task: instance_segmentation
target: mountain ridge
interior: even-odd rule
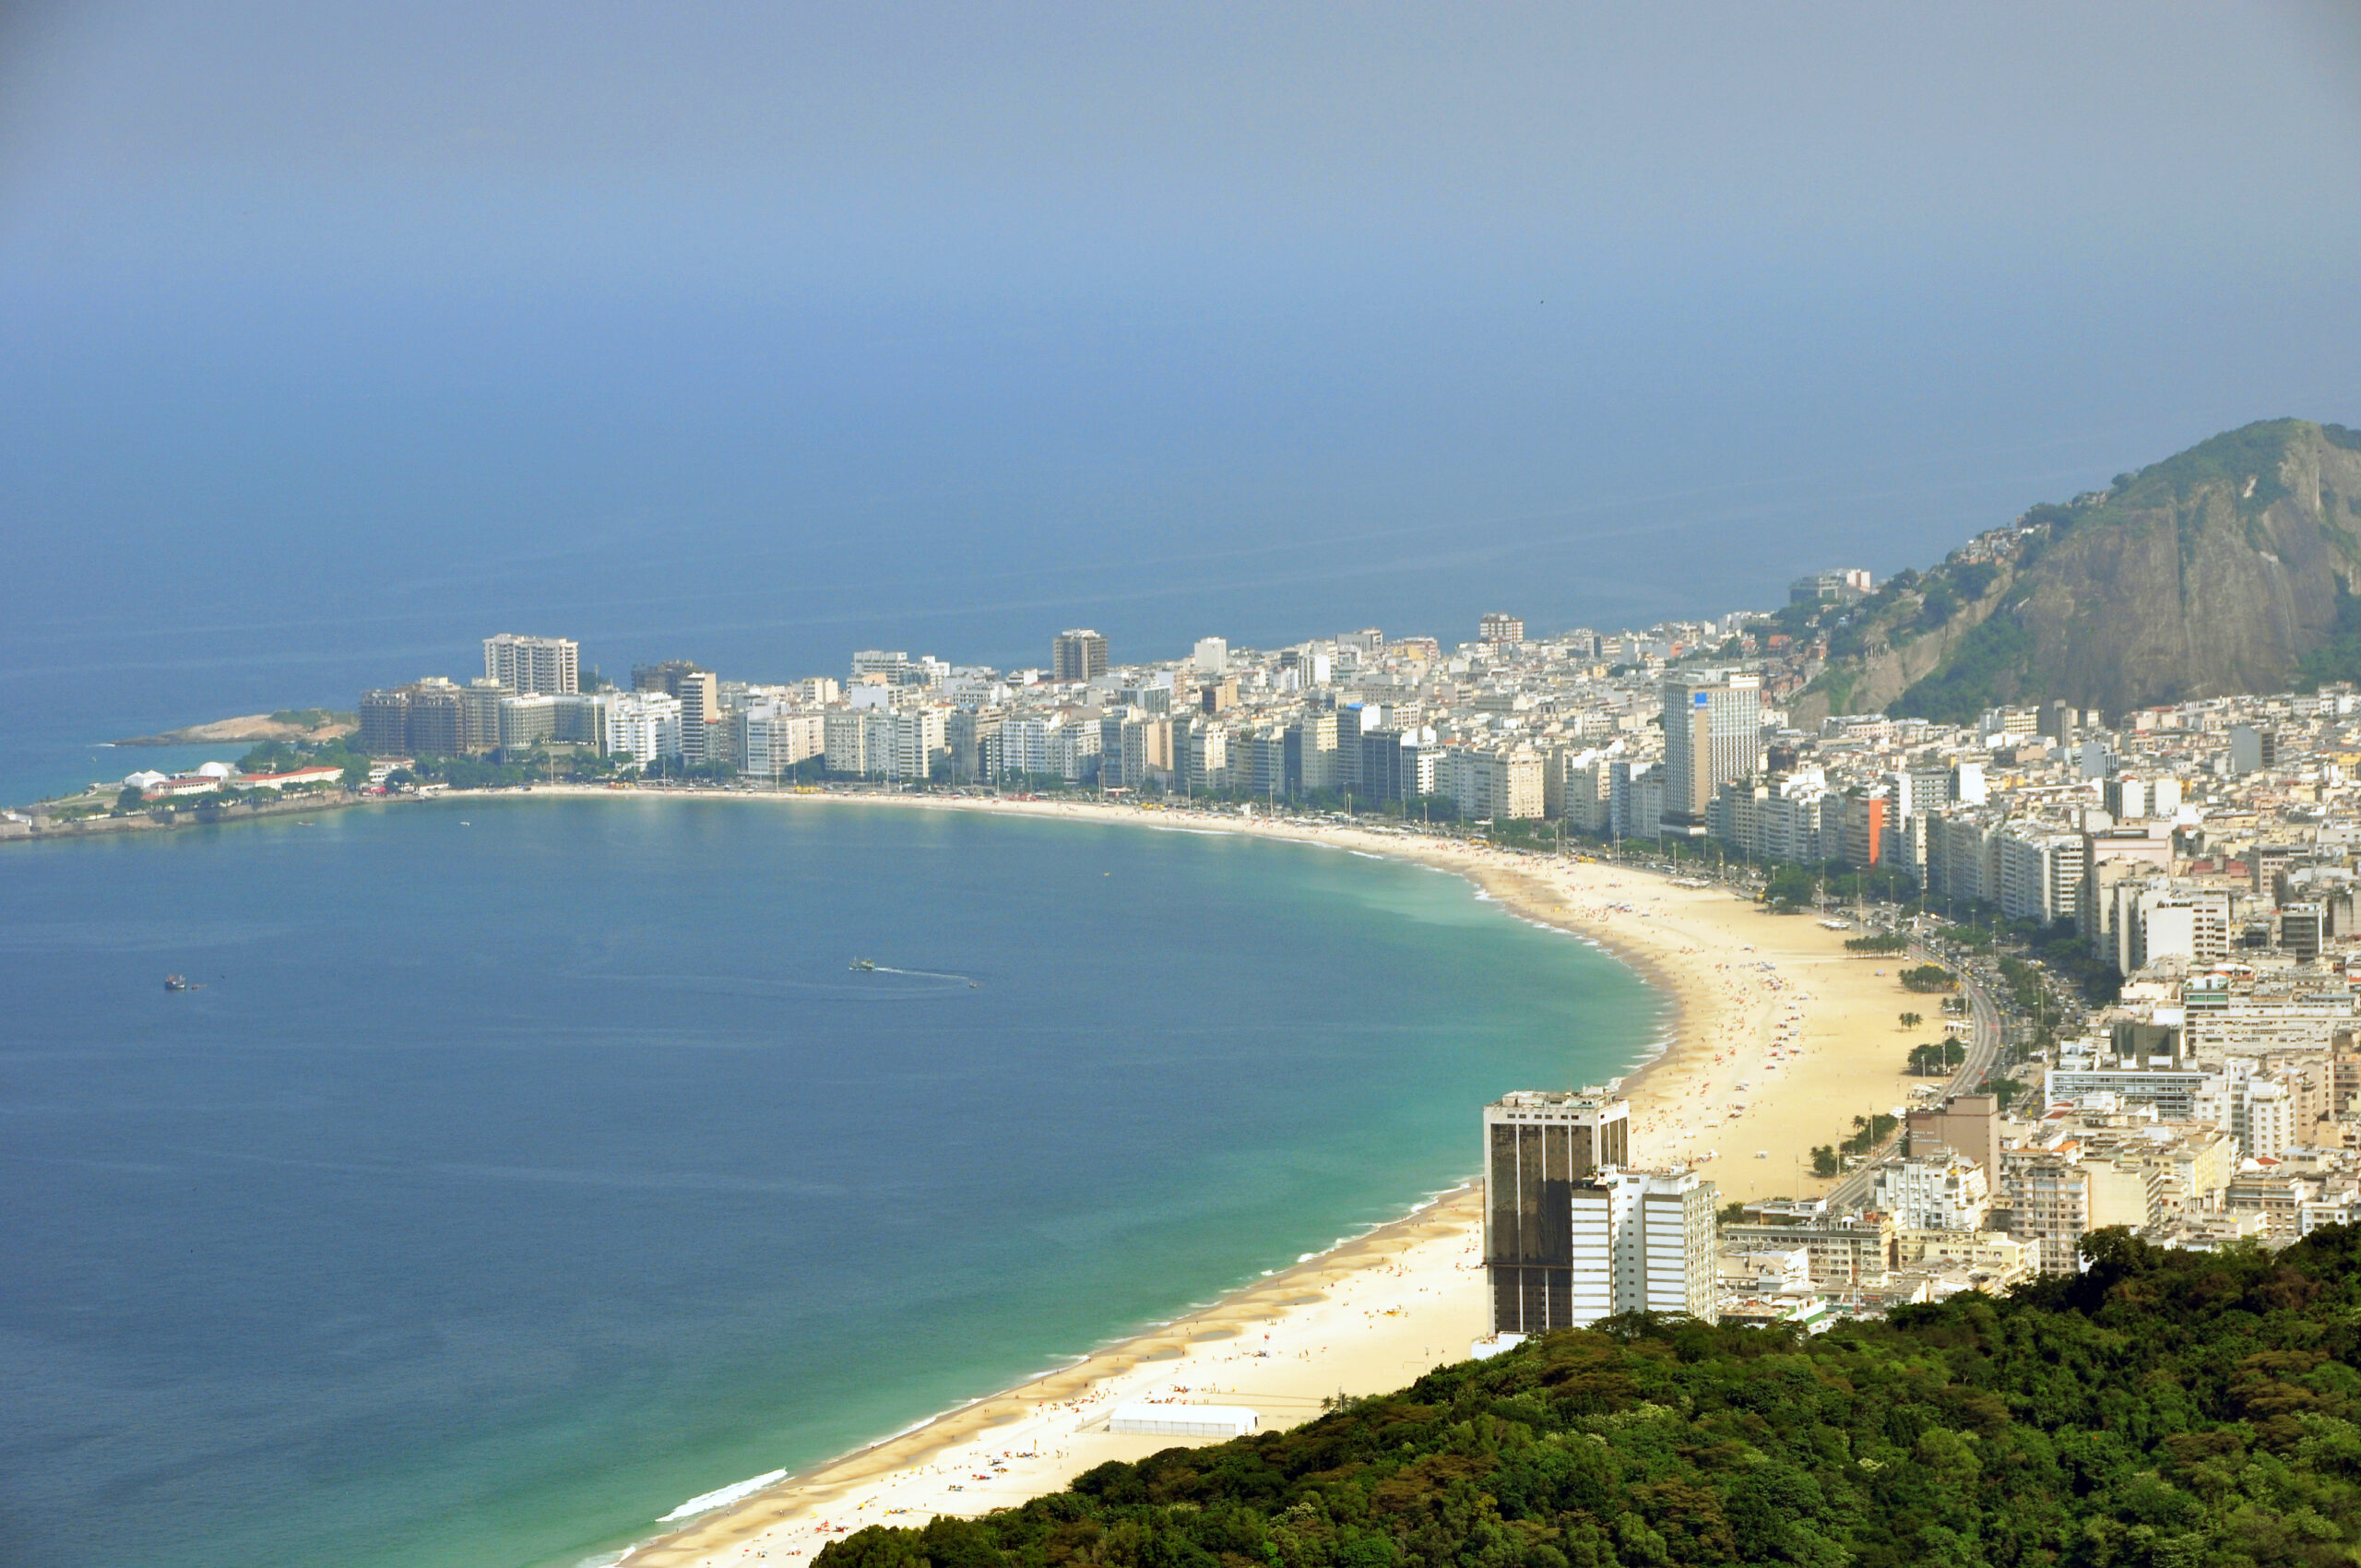
[[[1862,602],[1821,614],[1829,662],[1790,707],[1794,722],[1812,723],[1830,714],[1885,711],[1958,722],[1997,704],[2058,699],[2114,715],[2143,706],[2283,686],[2330,673],[2320,663],[2359,616],[2344,607],[2361,566],[2361,431],[2291,418],[2259,422],[2220,434],[2067,503],[2033,505],[2011,526],[1980,535],[1924,573],[1899,572]]]

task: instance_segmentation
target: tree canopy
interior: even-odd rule
[[[921,1528],[868,1527],[824,1548],[814,1568],[1645,1568],[1783,1563],[1872,1568],[2321,1568],[2355,1562],[2361,1513],[2361,1229],[2332,1226],[2275,1255],[2247,1245],[2213,1254],[2161,1250],[2108,1230],[2087,1240],[2088,1272],[2023,1286],[2003,1300],[1970,1295],[1821,1335],[1630,1316],[1540,1338],[1497,1359],[1441,1368],[1397,1394],[1355,1400],[1296,1430],[1098,1467],[1064,1491],[973,1521],[943,1517]]]

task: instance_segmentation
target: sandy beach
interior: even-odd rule
[[[692,1518],[624,1557],[632,1568],[808,1562],[826,1540],[873,1523],[921,1524],[937,1514],[978,1515],[1055,1491],[1092,1466],[1209,1440],[1111,1434],[1105,1429],[1113,1406],[1139,1400],[1251,1406],[1269,1431],[1317,1417],[1323,1398],[1392,1391],[1436,1365],[1465,1359],[1486,1328],[1477,1189],[1451,1191],[1406,1218],[1270,1277],[1193,1315]],[[1904,1103],[1906,1050],[1928,1032],[1901,1030],[1897,1015],[1925,1002],[1901,989],[1896,961],[1847,956],[1842,935],[1807,916],[1774,916],[1720,886],[1687,886],[1661,875],[1571,856],[1543,857],[1420,835],[1218,814],[1077,802],[928,796],[757,794],[703,795],[780,810],[818,801],[1220,830],[1322,843],[1414,861],[1465,876],[1512,914],[1592,940],[1639,969],[1672,1004],[1667,1049],[1623,1081],[1632,1104],[1634,1163],[1695,1166],[1719,1186],[1723,1199],[1814,1194],[1828,1184],[1810,1178],[1809,1148],[1846,1136],[1853,1119]],[[1471,1167],[1477,1144],[1474,1106],[1469,1107]]]

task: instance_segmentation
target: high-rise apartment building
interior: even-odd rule
[[[462,747],[469,753],[488,752],[502,745],[500,707],[504,700],[517,694],[516,690],[491,677],[479,677],[459,690],[462,718]]]
[[[1086,682],[1106,674],[1108,668],[1108,645],[1105,637],[1093,629],[1070,629],[1058,635],[1052,641],[1052,680],[1059,683]]]
[[[965,782],[990,775],[984,758],[985,743],[995,741],[1005,718],[1001,712],[957,708],[946,715],[944,739],[954,780]]]
[[[727,758],[729,748],[722,734],[707,734],[720,720],[718,677],[689,660],[675,659],[650,666],[634,667],[633,684],[635,691],[665,694],[680,702],[678,754],[683,762],[691,765]]]
[[[1219,676],[1227,672],[1228,647],[1225,638],[1214,636],[1198,639],[1192,652],[1192,664],[1195,672],[1202,676]]]
[[[1231,775],[1228,731],[1216,723],[1192,723],[1184,742],[1176,738],[1176,760],[1185,791],[1192,793],[1218,792],[1230,787]]]
[[[1544,814],[1543,758],[1536,753],[1523,750],[1497,753],[1465,747],[1448,747],[1438,775],[1438,792],[1453,797],[1463,819],[1471,821],[1537,818]]]
[[[409,752],[407,724],[409,695],[403,687],[364,691],[358,702],[357,748],[364,754],[374,756],[399,756]]]
[[[1479,618],[1478,638],[1480,642],[1520,644],[1525,641],[1525,624],[1521,618],[1502,612],[1488,612]]]
[[[1121,783],[1135,789],[1156,778],[1169,778],[1173,769],[1172,727],[1169,719],[1149,716],[1126,719],[1121,724],[1119,771]]]
[[[658,692],[679,697],[681,681],[686,675],[699,671],[699,667],[693,660],[670,659],[657,664],[635,666],[632,672],[632,689],[643,692]]]
[[[776,779],[801,763],[822,754],[825,749],[825,726],[822,715],[787,704],[773,702],[753,705],[742,714],[740,754],[734,759],[742,772]]]
[[[857,650],[852,656],[849,668],[850,683],[857,685],[870,681],[894,685],[911,683],[916,668],[906,650]]]
[[[359,701],[360,744],[368,754],[381,756],[403,755],[457,756],[469,752],[465,691],[445,677],[430,677],[406,686],[364,692]]]
[[[568,695],[578,692],[578,645],[574,639],[501,634],[483,639],[484,676],[517,694]]]
[[[1441,752],[1431,727],[1411,730],[1375,729],[1362,731],[1359,745],[1358,789],[1367,799],[1411,802],[1437,792]]]
[[[869,735],[864,710],[848,707],[828,707],[824,716],[823,740],[825,768],[830,774],[841,777],[863,777],[872,771],[869,751]]]
[[[1576,1185],[1572,1204],[1578,1271],[1587,1258],[1603,1253],[1610,1262],[1611,1296],[1602,1315],[1643,1312],[1717,1322],[1716,1214],[1717,1188],[1693,1171],[1608,1170]]]
[[[724,759],[726,748],[717,743],[720,738],[718,727],[721,715],[718,698],[718,677],[710,671],[689,670],[680,674],[673,693],[681,704],[681,754],[684,764],[694,765]]]
[[[1339,766],[1339,729],[1337,716],[1333,712],[1312,712],[1305,714],[1295,731],[1296,751],[1293,773],[1296,788],[1310,792],[1337,788],[1342,782]]]
[[[679,699],[660,691],[636,690],[602,695],[605,754],[626,757],[643,765],[681,754]]]
[[[891,710],[892,740],[890,754],[882,759],[872,757],[872,764],[888,778],[901,782],[923,782],[931,778],[935,762],[947,758],[944,724],[946,711],[939,707],[913,706]]]
[[[497,703],[495,742],[508,761],[516,761],[516,753],[528,751],[535,745],[558,738],[559,698],[552,695],[528,694],[521,695],[503,695]]]
[[[1665,785],[1664,821],[1677,827],[1702,827],[1716,786],[1724,780],[1746,777],[1755,771],[1760,735],[1760,678],[1752,674],[1682,673],[1667,678],[1662,694]]]
[[[1627,1100],[1596,1088],[1574,1092],[1528,1091],[1510,1093],[1484,1109],[1485,1261],[1493,1305],[1493,1330],[1524,1333],[1585,1324],[1612,1308],[1603,1308],[1577,1320],[1572,1197],[1574,1184],[1628,1158],[1630,1108]],[[1612,1296],[1602,1277],[1586,1284],[1587,1296]]]

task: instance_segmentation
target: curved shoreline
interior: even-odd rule
[[[1461,1359],[1457,1346],[1483,1332],[1479,1286],[1480,1189],[1473,1177],[1406,1215],[1228,1294],[1211,1304],[788,1477],[629,1549],[620,1561],[635,1568],[672,1568],[750,1560],[759,1543],[772,1561],[802,1559],[827,1537],[888,1515],[985,1511],[1060,1488],[1088,1464],[1068,1446],[1042,1455],[1043,1437],[1062,1421],[1089,1427],[1092,1411],[1238,1339],[1251,1324],[1267,1326],[1266,1342],[1300,1319],[1369,1293],[1376,1277],[1445,1279],[1460,1296],[1457,1330],[1428,1335],[1429,1365]],[[1663,1162],[1668,1139],[1649,1134],[1685,1091],[1669,1080],[1704,1069],[1716,1039],[1732,1044],[1748,1022],[1676,958],[1702,952],[1694,930],[1645,923],[1658,910],[1636,909],[1629,898],[1596,907],[1577,900],[1608,896],[1632,881],[1640,896],[1660,899],[1678,891],[1671,879],[1648,872],[1416,835],[1199,812],[1083,802],[891,794],[632,790],[680,799],[830,803],[971,812],[1275,839],[1342,849],[1456,874],[1510,916],[1577,937],[1626,966],[1662,1000],[1663,1023],[1619,1082],[1634,1102],[1634,1157]],[[965,1460],[971,1480],[986,1479],[973,1467],[990,1463],[995,1490],[979,1494],[941,1479],[952,1456],[980,1454],[982,1442],[1028,1435],[1033,1449]],[[1316,1405],[1264,1393],[1254,1400],[1276,1426],[1317,1415]],[[946,1488],[961,1496],[893,1510],[884,1502]],[[540,786],[535,792],[613,800],[622,790]],[[1721,914],[1752,908],[1721,889],[1691,889],[1721,903]],[[1380,1392],[1415,1380],[1407,1370],[1351,1392]],[[1093,1434],[1094,1463],[1125,1440]],[[1132,1440],[1141,1457],[1173,1440]],[[1756,1033],[1773,1039],[1767,1009]]]
[[[1899,982],[1841,950],[1841,937],[1809,920],[1779,920],[1726,889],[1580,856],[1535,853],[1394,828],[1225,812],[967,796],[540,786],[436,797],[456,803],[526,796],[854,805],[1012,815],[1203,835],[1275,838],[1412,864],[1460,877],[1510,917],[1571,935],[1619,962],[1653,992],[1662,1010],[1642,1037],[1619,1042],[1631,1064],[1619,1081],[1632,1102],[1633,1164],[1710,1163],[1729,1143],[1734,1163],[1706,1167],[1726,1197],[1811,1193],[1801,1161],[1808,1145],[1842,1136],[1844,1114],[1902,1097],[1902,1040],[1892,1033]],[[917,1524],[934,1514],[979,1514],[1057,1490],[1091,1465],[1207,1440],[1109,1434],[1104,1417],[1119,1398],[1249,1404],[1271,1431],[1316,1417],[1328,1396],[1393,1391],[1433,1366],[1461,1360],[1489,1321],[1480,1260],[1480,1192],[1472,1180],[1427,1197],[1409,1212],[1248,1282],[1214,1301],[775,1481],[582,1562],[655,1568],[805,1561],[829,1538],[888,1517]],[[1768,1146],[1743,1166],[1738,1144]],[[1722,1106],[1733,1081],[1747,1101]]]
[[[885,1439],[813,1466],[633,1548],[616,1561],[632,1568],[666,1568],[711,1561],[713,1555],[824,1506],[851,1501],[848,1494],[862,1485],[920,1465],[982,1436],[1045,1413],[1089,1419],[1088,1401],[1104,1404],[1103,1384],[1136,1372],[1184,1361],[1192,1348],[1239,1338],[1248,1325],[1292,1309],[1328,1300],[1328,1289],[1351,1276],[1390,1262],[1418,1243],[1456,1237],[1477,1220],[1480,1189],[1472,1181],[1449,1189],[1413,1213],[1379,1226],[1220,1298],[1214,1303],[1082,1356],[1074,1362],[940,1413]],[[1153,1447],[1170,1446],[1170,1439],[1157,1439]]]
[[[1471,1175],[1390,1220],[1224,1295],[1216,1301],[1078,1357],[1073,1365],[1034,1376],[925,1420],[884,1439],[801,1470],[629,1549],[618,1562],[631,1568],[668,1568],[713,1561],[716,1554],[833,1503],[864,1483],[907,1470],[1046,1407],[1065,1406],[1145,1365],[1182,1360],[1191,1347],[1234,1338],[1249,1322],[1328,1300],[1328,1289],[1424,1242],[1456,1240],[1480,1225],[1480,1183]],[[1579,925],[1548,918],[1517,888],[1500,888],[1456,855],[1415,853],[1358,829],[1322,832],[1294,825],[1196,812],[1061,802],[1011,802],[987,797],[757,791],[612,790],[592,787],[540,786],[534,792],[612,800],[622,793],[688,799],[881,806],[969,812],[1213,835],[1255,837],[1351,850],[1457,875],[1513,917],[1584,939],[1629,968],[1664,1001],[1668,1023],[1619,1079],[1628,1089],[1666,1059],[1678,1038],[1682,999],[1650,956]]]

